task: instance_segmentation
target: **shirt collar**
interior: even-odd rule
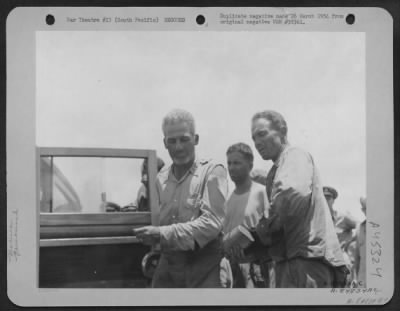
[[[273,160],[273,165],[277,167],[279,167],[280,164],[282,160],[283,156],[289,148],[290,147],[289,143],[286,143],[285,147],[283,149],[276,160],[274,162]]]
[[[190,173],[194,175],[196,175],[195,173],[197,169],[197,168],[199,165],[199,159],[196,157],[193,164],[189,170]]]
[[[180,183],[184,181],[190,173],[191,175],[197,176],[196,172],[197,168],[199,165],[199,160],[196,156],[195,159],[192,165],[182,178],[179,180],[177,180],[173,173],[173,168],[174,164],[171,165],[169,169],[168,177],[165,181],[164,183],[166,183],[168,180],[178,182],[176,183]]]

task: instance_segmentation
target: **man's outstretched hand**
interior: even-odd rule
[[[146,245],[152,245],[159,244],[160,242],[160,231],[159,227],[153,226],[144,226],[146,227],[142,227],[133,229],[134,234],[140,242],[141,242]]]

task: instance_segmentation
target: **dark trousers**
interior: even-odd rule
[[[333,282],[334,276],[332,268],[327,264],[321,260],[315,259],[297,257],[295,258],[279,262],[277,262],[275,266],[276,288],[329,288],[333,287]]]
[[[221,256],[217,253],[196,253],[190,254],[190,252],[177,252],[170,254],[162,254],[153,278],[152,287],[157,288],[216,288],[221,287],[220,272],[220,266]]]

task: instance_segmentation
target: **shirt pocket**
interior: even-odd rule
[[[200,203],[196,196],[191,196],[185,200],[182,208],[180,214],[180,220],[183,222],[192,221],[200,216],[200,211],[201,201]]]

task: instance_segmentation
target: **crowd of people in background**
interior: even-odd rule
[[[198,158],[195,150],[200,141],[193,116],[185,110],[176,109],[166,115],[162,122],[163,142],[172,160],[172,165],[164,166],[162,160],[158,161],[159,171],[156,182],[157,203],[160,207],[159,224],[133,229],[138,241],[153,247],[160,255],[152,280],[152,288],[193,288],[218,287],[253,288],[257,287],[274,288],[365,287],[365,221],[358,225],[349,215],[336,212],[333,206],[339,194],[337,190],[322,184],[317,165],[309,152],[291,145],[288,140],[288,127],[283,116],[275,111],[262,111],[253,116],[249,130],[256,149],[262,158],[273,163],[269,172],[253,168],[254,155],[250,146],[240,142],[228,147],[226,153],[226,164]],[[228,173],[235,187],[228,197]],[[366,213],[366,198],[361,198],[362,211]],[[143,177],[147,169],[142,169]],[[142,184],[147,188],[147,181]]]

